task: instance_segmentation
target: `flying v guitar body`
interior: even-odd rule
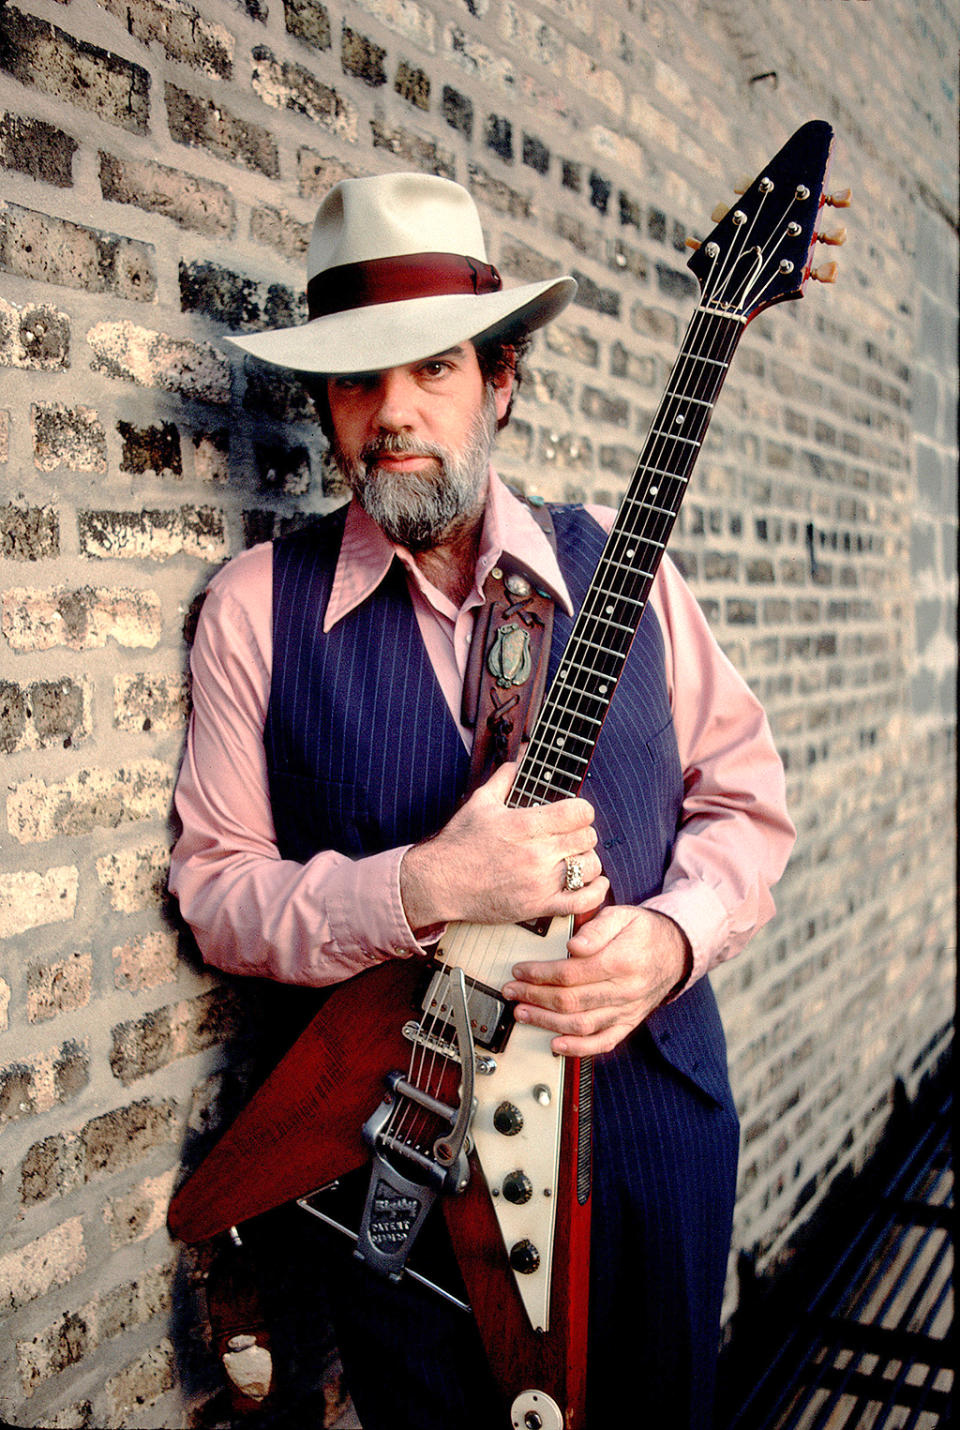
[[[387,1081],[396,1071],[429,1086],[438,1101],[454,1105],[464,1082],[458,1059],[450,1057],[452,1014],[446,1004],[450,982],[444,968],[463,968],[476,1040],[469,1179],[463,1193],[439,1198],[451,1241],[496,1381],[504,1395],[504,1424],[575,1430],[583,1424],[588,1296],[590,1206],[590,1063],[553,1056],[548,1033],[512,1021],[507,1008],[492,997],[520,958],[563,958],[571,925],[558,918],[543,932],[516,926],[452,925],[442,940],[433,974],[420,960],[383,963],[333,991],[321,1010],[231,1127],[173,1199],[168,1219],[172,1234],[187,1243],[205,1240],[285,1202],[301,1199],[369,1162],[372,1150],[362,1131],[376,1109],[400,1100]],[[427,1149],[438,1131],[428,1120],[419,1141]],[[415,1146],[418,1135],[408,1116],[405,1132]]]

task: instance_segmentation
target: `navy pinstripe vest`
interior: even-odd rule
[[[343,531],[345,508],[313,526],[274,543],[273,675],[264,735],[274,820],[281,856],[304,862],[319,850],[331,848],[354,857],[417,841],[437,831],[453,813],[468,778],[469,758],[425,652],[401,564],[396,561],[374,594],[324,635],[322,625]],[[653,609],[647,608],[602,731],[583,792],[595,808],[601,855],[617,903],[636,903],[661,889],[684,789],[665,681],[663,637]],[[714,1096],[728,1095],[722,1034],[710,986],[702,979],[683,998],[654,1014],[647,1026],[668,1060]],[[600,558],[605,535],[580,507],[553,508],[559,563],[577,609]],[[573,623],[558,608],[550,664],[552,679]]]

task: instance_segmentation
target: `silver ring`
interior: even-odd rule
[[[563,886],[566,891],[576,891],[584,888],[583,867],[582,859],[575,857],[566,857],[565,862],[565,873]]]

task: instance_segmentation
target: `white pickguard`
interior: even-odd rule
[[[548,1331],[565,1060],[553,1054],[549,1045],[554,1034],[523,1024],[515,1024],[503,1051],[495,1055],[496,1071],[475,1078],[476,1111],[470,1133],[492,1200],[507,1254],[519,1243],[531,1242],[539,1254],[539,1266],[534,1272],[514,1272],[514,1279],[533,1328]],[[516,962],[567,958],[566,944],[572,930],[572,921],[565,917],[554,919],[544,937],[516,925],[450,925],[437,952],[440,961],[463,968],[464,974],[498,991],[510,978]],[[532,1190],[529,1200],[517,1206],[503,1195],[504,1180],[519,1171],[529,1179]],[[515,1135],[505,1135],[494,1126],[494,1112],[504,1103],[512,1104],[522,1117],[522,1128]]]

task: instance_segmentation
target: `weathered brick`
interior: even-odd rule
[[[108,1229],[111,1247],[115,1249],[147,1238],[163,1226],[178,1170],[174,1168],[157,1176],[145,1178],[135,1187],[108,1201],[103,1210],[103,1219]]]
[[[344,72],[358,78],[371,87],[378,87],[386,83],[387,77],[384,65],[386,50],[368,37],[361,34],[345,24],[341,31],[341,66]]]
[[[450,126],[464,135],[467,140],[472,139],[474,118],[474,107],[471,100],[449,85],[444,85],[441,98],[441,110],[444,118]]]
[[[610,356],[610,370],[612,375],[627,379],[642,387],[652,387],[656,379],[657,370],[656,361],[652,356],[634,353],[618,342],[611,345]]]
[[[297,152],[297,165],[298,193],[302,198],[319,199],[336,183],[345,178],[357,176],[358,171],[343,161],[322,155],[308,148],[300,148]]]
[[[581,392],[580,410],[591,419],[614,425],[625,426],[629,424],[630,406],[626,399],[608,394],[591,387],[585,387]]]
[[[259,444],[255,444],[255,456],[261,485],[264,489],[302,495],[311,488],[311,469],[308,451],[302,447],[291,448],[281,444]]]
[[[79,145],[76,141],[53,125],[34,118],[6,113],[0,119],[0,165],[10,170],[25,174],[34,179],[62,188],[71,187],[73,182],[72,169],[73,157]]]
[[[472,162],[469,166],[469,186],[471,191],[478,200],[503,216],[511,218],[529,218],[532,213],[532,204],[529,195],[524,194],[491,175],[488,171]]]
[[[144,134],[148,131],[150,78],[146,70],[110,52],[76,38],[60,28],[8,7],[3,16],[4,43],[0,47],[0,66],[19,82],[69,102],[100,119],[135,133]]]
[[[140,559],[163,560],[182,554],[209,561],[222,560],[227,554],[227,540],[222,511],[207,507],[183,506],[172,510],[148,510],[128,512],[104,511],[83,511],[78,514],[78,528],[81,554],[89,558],[108,559]]]
[[[8,983],[4,979],[0,979],[0,1031],[7,1031],[9,1020],[8,1014],[10,999],[10,988]]]
[[[227,482],[229,475],[230,441],[228,430],[221,431],[196,433],[193,438],[195,475],[199,480],[217,483]]]
[[[133,475],[141,475],[148,473],[159,476],[167,474],[180,478],[183,472],[179,431],[175,423],[164,423],[160,425],[141,428],[123,420],[116,423],[122,446],[120,469]]]
[[[0,268],[22,277],[143,302],[152,302],[156,295],[156,278],[153,245],[103,232],[7,202],[0,209]]]
[[[75,917],[79,885],[78,870],[72,866],[49,868],[45,873],[27,870],[0,873],[0,939],[12,937],[51,923],[68,922]]]
[[[574,301],[578,305],[603,315],[620,318],[621,296],[618,291],[598,284],[586,274],[579,270],[574,269],[572,275],[577,280],[578,290]]]
[[[234,38],[225,27],[204,18],[196,8],[176,0],[139,0],[135,7],[124,0],[97,0],[105,9],[122,20],[131,35],[145,44],[158,41],[170,58],[191,66],[214,78],[228,79],[232,76],[235,45]]]
[[[506,0],[501,9],[499,27],[500,34],[514,52],[521,54],[541,65],[550,73],[558,78],[562,77],[564,57],[564,40],[560,31],[546,22],[535,12],[510,0]]]
[[[0,554],[6,559],[25,561],[34,561],[52,558],[60,554],[60,526],[57,511],[50,507],[28,507],[7,505],[0,508]]]
[[[92,955],[88,952],[75,952],[68,958],[29,967],[26,975],[27,1009],[28,1022],[34,1023],[45,1021],[63,1013],[89,1004],[92,982]]]
[[[9,1309],[16,1309],[56,1287],[62,1286],[86,1267],[86,1255],[81,1217],[73,1217],[61,1223],[45,1234],[17,1250],[8,1252],[0,1258],[0,1304]]]
[[[387,126],[378,117],[370,121],[373,144],[375,148],[382,149],[399,158],[411,167],[453,179],[456,172],[455,160],[451,152],[442,148],[436,141],[418,134],[399,125]]]
[[[211,180],[199,178],[153,161],[123,158],[101,151],[99,156],[101,193],[105,200],[134,206],[169,219],[178,225],[211,236],[232,237],[236,227],[236,204],[228,188]]]
[[[655,340],[669,342],[672,346],[677,342],[679,325],[676,317],[667,310],[651,306],[638,301],[631,307],[630,320],[632,329],[637,333]]]
[[[122,1370],[107,1378],[103,1388],[112,1424],[123,1424],[133,1408],[141,1412],[155,1403],[162,1394],[174,1386],[176,1375],[176,1359],[174,1349],[169,1340],[163,1338],[158,1344],[130,1362]]]
[[[159,732],[185,728],[188,711],[188,695],[186,680],[180,676],[140,674],[114,677],[114,727],[122,730]]]
[[[150,591],[84,587],[79,589],[30,590],[23,588],[12,588],[3,593],[2,632],[11,648],[21,652],[46,650],[59,645],[80,651],[103,647],[110,639],[125,647],[155,646],[160,638],[162,622],[159,598]]]
[[[424,111],[429,111],[431,86],[429,77],[425,70],[413,65],[402,59],[397,68],[394,80],[394,91],[409,104]]]
[[[624,85],[614,71],[599,64],[578,46],[568,44],[566,48],[565,73],[566,79],[577,89],[604,106],[617,116],[623,115],[625,107]]]
[[[172,1099],[153,1100],[144,1099],[99,1115],[87,1123],[81,1131],[84,1159],[84,1178],[88,1181],[116,1174],[142,1160],[157,1148],[172,1143],[178,1136],[176,1108]]]
[[[87,1311],[63,1311],[57,1321],[29,1340],[18,1340],[16,1345],[17,1367],[24,1393],[28,1397],[46,1380],[82,1360],[96,1345],[94,1322],[95,1309],[92,1305]]]
[[[388,28],[403,36],[431,55],[435,52],[435,41],[436,17],[431,7],[422,5],[413,0],[361,0],[362,8]],[[469,7],[474,14],[481,14],[481,5],[485,11],[487,0],[469,0]]]
[[[173,783],[173,772],[161,760],[145,759],[116,770],[102,769],[81,770],[62,781],[48,782],[36,776],[14,784],[7,796],[8,831],[21,844],[41,842],[58,836],[84,834],[100,828],[116,828],[124,824],[163,816],[168,809]]]
[[[307,317],[304,297],[281,284],[260,284],[218,264],[205,261],[191,264],[181,262],[179,269],[180,301],[182,310],[188,312],[198,311],[233,328],[242,328],[290,326]]]
[[[332,43],[332,34],[328,11],[319,0],[284,0],[285,27],[287,31],[318,50],[328,50]]]
[[[127,320],[98,322],[87,334],[87,341],[94,354],[92,369],[106,376],[141,386],[154,387],[223,406],[230,398],[229,361],[210,345],[176,338],[140,327]]]
[[[92,409],[83,407],[71,409],[59,403],[41,406],[35,404],[31,406],[31,425],[33,434],[34,462],[39,470],[49,472],[64,468],[75,471],[102,474],[107,470],[106,434],[98,413]]]
[[[135,992],[152,989],[176,981],[179,964],[178,940],[172,932],[157,931],[114,948],[112,954],[114,965],[114,983],[117,988]]]
[[[310,226],[295,219],[289,212],[266,205],[260,205],[251,210],[250,225],[250,237],[259,243],[268,245],[289,261],[302,262],[309,244]]]
[[[48,305],[32,305],[19,308],[0,297],[0,364],[20,369],[54,371],[70,368],[70,323],[67,315]]]
[[[513,163],[514,159],[513,136],[513,126],[509,117],[490,113],[485,120],[483,137],[485,146],[498,155],[504,162]]]
[[[225,1039],[234,1028],[235,1008],[230,995],[221,987],[194,998],[149,1012],[139,1018],[118,1024],[112,1029],[112,1043],[109,1063],[114,1075],[126,1086],[182,1057],[187,1057]]]
[[[66,1194],[83,1183],[82,1146],[79,1136],[73,1132],[48,1137],[32,1145],[23,1159],[20,1171],[20,1203],[26,1207]]]
[[[267,128],[249,122],[225,110],[213,102],[192,94],[171,83],[166,83],[164,93],[170,133],[175,142],[188,146],[206,149],[215,156],[273,178],[280,174],[277,144]]]
[[[0,1070],[0,1125],[28,1116],[39,1115],[77,1095],[89,1082],[89,1049],[85,1042],[67,1040],[61,1046],[45,1052],[37,1052]]]
[[[306,68],[286,61],[280,62],[268,48],[258,45],[253,52],[254,65],[251,80],[254,91],[263,102],[277,109],[286,109],[315,121],[338,137],[351,141],[357,139],[358,115],[355,107],[330,87],[319,80]]]
[[[111,907],[115,912],[128,913],[159,907],[164,899],[170,858],[169,849],[165,845],[147,844],[118,850],[97,860],[96,867],[99,884],[107,891]]]

